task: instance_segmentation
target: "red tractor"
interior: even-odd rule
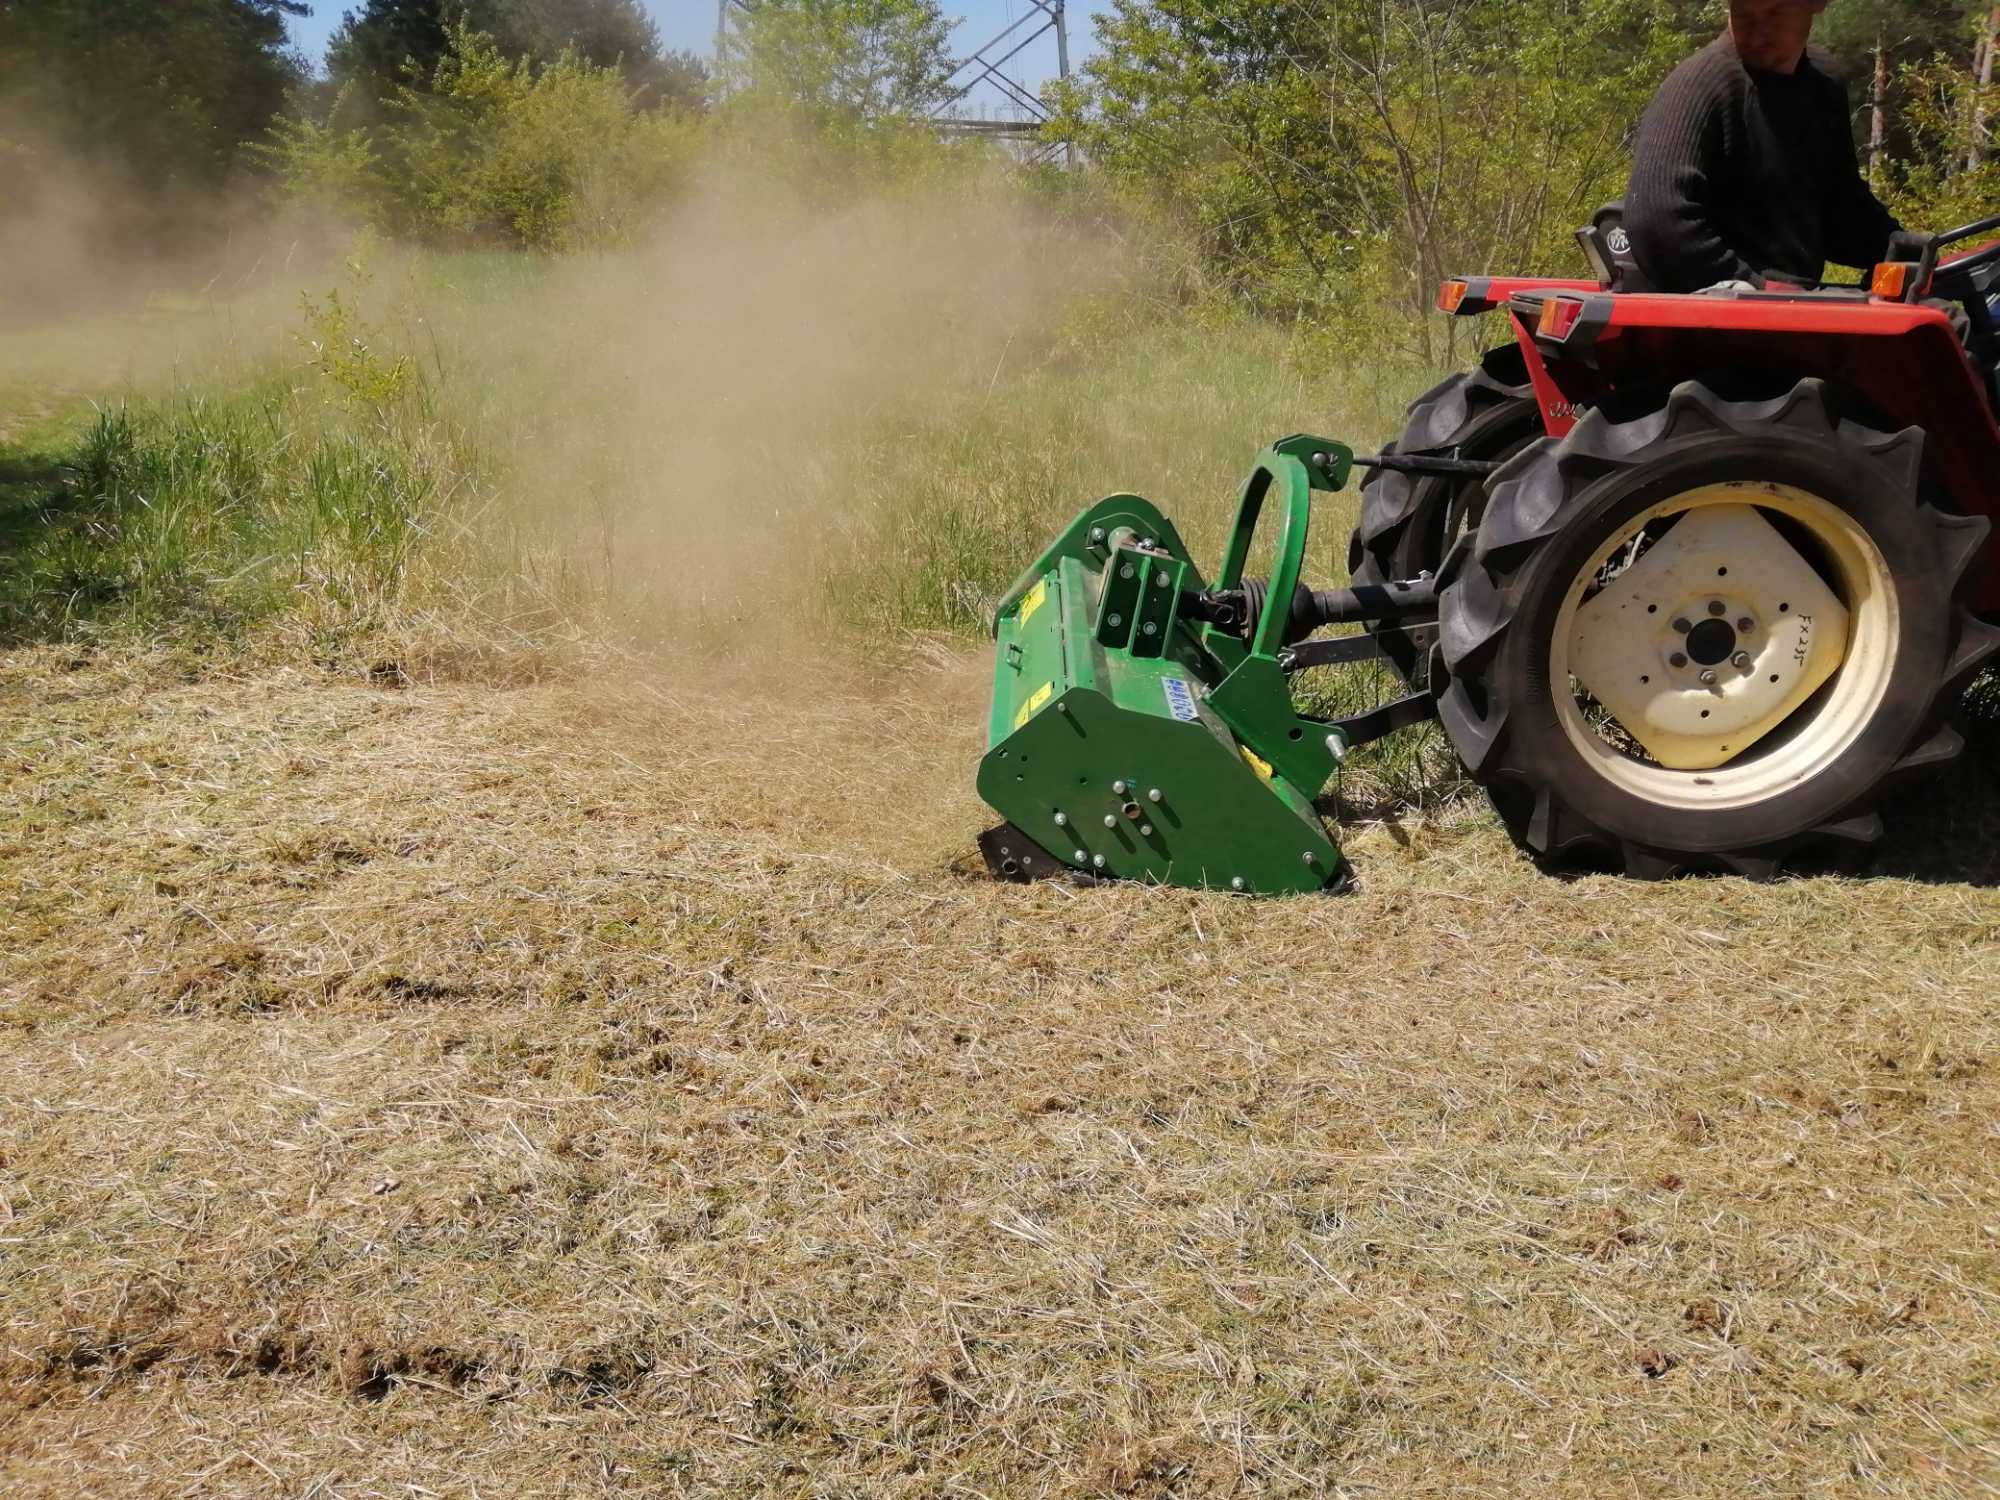
[[[1454,746],[1517,840],[1545,862],[1606,861],[1642,877],[1706,868],[1769,877],[1797,850],[1873,846],[1884,830],[1876,805],[1886,791],[1955,759],[1963,742],[1947,720],[1968,682],[2000,643],[2000,553],[1989,524],[2000,511],[2000,243],[1963,250],[2000,230],[2000,217],[1938,235],[1901,235],[1867,285],[1660,296],[1619,291],[1628,251],[1615,205],[1579,234],[1596,279],[1462,278],[1444,284],[1439,306],[1461,317],[1500,313],[1515,337],[1413,403],[1402,436],[1366,481],[1348,562],[1357,590],[1435,575],[1436,622],[1387,613],[1374,617],[1381,648],[1407,679],[1428,689]]]
[[[1348,870],[1323,819],[1322,788],[1351,748],[1435,716],[1519,843],[1549,864],[1591,861],[1649,878],[1707,869],[1768,878],[1796,853],[1863,852],[1881,839],[1883,793],[1955,759],[1964,744],[1948,719],[1969,681],[2000,644],[2000,556],[1990,522],[1999,509],[2000,242],[1963,249],[2000,229],[2000,217],[1942,235],[1900,237],[1867,285],[1663,295],[1621,291],[1623,236],[1611,211],[1581,235],[1595,279],[1465,278],[1446,283],[1440,305],[1459,316],[1504,313],[1515,337],[1414,403],[1399,442],[1376,456],[1303,433],[1266,447],[1245,483],[1219,570],[1205,576],[1168,516],[1141,496],[1114,493],[1082,511],[1023,572],[995,609],[995,685],[979,791],[1005,820],[980,840],[990,867],[1004,878],[1130,879],[1262,893],[1338,887]],[[1385,657],[1412,691],[1347,719],[1319,715],[1292,692],[1297,673]],[[1368,469],[1345,588],[1313,589],[1302,574],[1315,498],[1342,490],[1354,469]],[[1244,566],[1267,519],[1274,530],[1270,576],[1247,577]],[[1314,638],[1322,628],[1359,622],[1367,631]]]

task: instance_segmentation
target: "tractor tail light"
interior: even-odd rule
[[[1581,300],[1567,297],[1550,297],[1543,300],[1537,320],[1536,332],[1538,336],[1557,341],[1565,340],[1574,329],[1582,314],[1584,305]]]
[[[1438,309],[1448,314],[1456,314],[1465,301],[1469,291],[1469,284],[1465,280],[1454,279],[1446,281],[1441,285],[1437,302]]]

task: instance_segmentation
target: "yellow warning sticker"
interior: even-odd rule
[[[1273,778],[1274,767],[1256,754],[1246,746],[1239,746],[1242,756],[1252,769],[1264,780],[1268,782]]]
[[[1045,602],[1047,591],[1046,580],[1038,583],[1023,597],[1017,617],[1019,623],[1025,625],[1035,611]]]
[[[1023,704],[1014,717],[1013,728],[1018,729],[1028,721],[1053,695],[1053,682],[1047,682],[1038,688]]]

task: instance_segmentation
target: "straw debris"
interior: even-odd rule
[[[817,662],[811,677],[660,669],[508,687],[399,670],[398,679],[33,648],[0,662],[0,858],[10,895],[0,1005],[0,1461],[10,1493],[1083,1495],[1990,1493],[2000,1479],[1994,1379],[2000,1327],[2000,952],[1989,770],[1905,816],[1904,864],[1877,878],[1633,883],[1540,876],[1478,815],[1349,830],[1362,881],[1349,897],[1255,902],[1178,891],[995,886],[968,874],[985,661],[938,649],[872,674]]]

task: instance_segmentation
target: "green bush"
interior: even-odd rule
[[[279,124],[262,152],[288,197],[314,208],[431,243],[509,245],[544,251],[603,248],[629,242],[693,161],[696,122],[673,111],[641,109],[618,67],[594,65],[572,50],[545,64],[505,58],[492,38],[462,23],[451,31],[449,49],[425,87],[400,87],[385,120],[370,124],[342,124],[354,109],[351,92],[343,88],[322,120],[297,111]]]

